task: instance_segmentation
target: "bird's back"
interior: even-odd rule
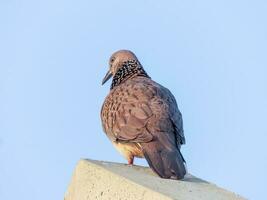
[[[154,132],[164,131],[172,133],[175,137],[175,141],[177,141],[178,146],[185,143],[183,131],[182,117],[174,97],[168,89],[155,82],[149,78],[140,76],[137,76],[127,80],[123,83],[112,89],[106,98],[101,111],[101,116],[104,130],[113,141],[117,139],[116,134],[117,129],[123,127],[123,130],[128,127],[129,131],[137,131],[136,133],[141,131],[148,132],[153,135]],[[133,124],[127,124],[127,122],[131,122]],[[147,140],[151,137],[147,136]],[[133,129],[139,129],[137,130],[131,130]]]

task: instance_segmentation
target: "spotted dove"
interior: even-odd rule
[[[182,116],[178,108],[175,98],[169,90],[154,81],[149,77],[133,52],[126,50],[121,50],[114,53],[109,60],[110,69],[103,80],[102,85],[113,76],[110,92],[106,98],[102,107],[101,114],[102,125],[104,131],[115,147],[128,161],[128,164],[133,164],[134,157],[144,157],[153,171],[163,178],[182,179],[186,172],[185,165],[185,161],[180,151],[181,144],[185,144]]]

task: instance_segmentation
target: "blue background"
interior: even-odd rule
[[[62,199],[76,164],[80,158],[87,158],[120,162],[126,162],[116,151],[103,133],[99,115],[102,103],[109,90],[109,83],[102,87],[101,82],[108,68],[108,59],[113,52],[120,49],[129,49],[135,52],[148,73],[155,80],[170,89],[176,97],[184,119],[184,126],[187,143],[182,150],[188,164],[189,171],[193,174],[251,199],[266,199],[267,159],[267,150],[266,146],[267,136],[266,120],[267,112],[267,1],[256,0],[252,1],[243,0],[163,1],[132,1],[114,0],[110,1],[62,0],[35,1],[31,0],[0,0],[0,195],[0,199],[5,200],[19,199],[23,200],[36,199],[43,200]],[[137,160],[137,164],[146,165],[145,160]]]

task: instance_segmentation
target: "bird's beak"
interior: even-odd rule
[[[103,85],[112,77],[112,72],[111,74],[110,69],[105,76],[102,82],[102,86]]]

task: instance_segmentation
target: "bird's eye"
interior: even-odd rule
[[[112,58],[111,58],[110,62],[113,63],[115,59],[114,57]]]

